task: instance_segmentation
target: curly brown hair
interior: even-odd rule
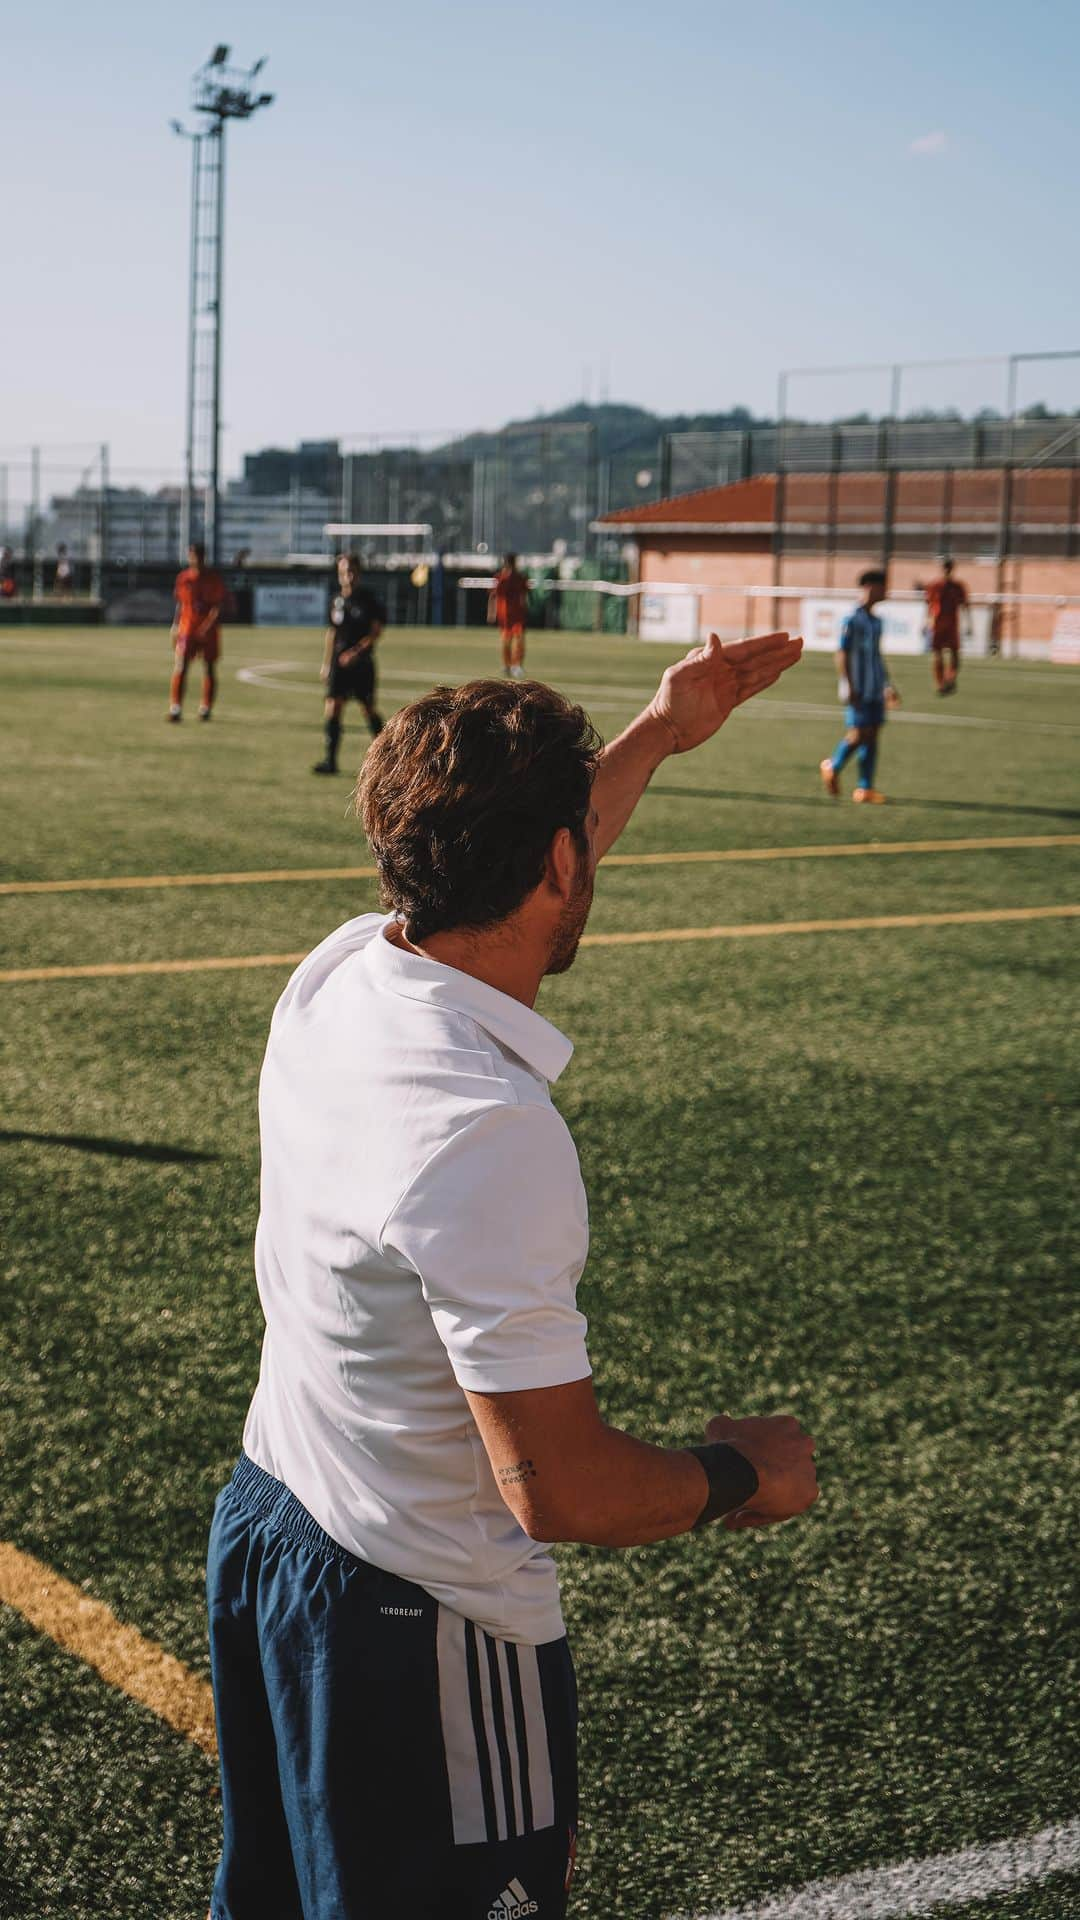
[[[376,858],[384,907],[397,912],[410,939],[421,941],[438,932],[488,927],[511,915],[540,882],[551,840],[560,827],[569,829],[584,852],[592,786],[602,742],[584,711],[541,682],[479,680],[454,688],[437,688],[394,715],[368,750],[357,785],[355,801]]]

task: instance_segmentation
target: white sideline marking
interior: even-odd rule
[[[982,1900],[1058,1873],[1076,1873],[1080,1866],[1080,1817],[1061,1825],[1046,1828],[1028,1838],[999,1842],[914,1861],[817,1881],[749,1906],[699,1916],[697,1920],[914,1920],[939,1908]]]
[[[270,661],[256,663],[236,669],[236,679],[246,684],[278,690],[302,692],[307,695],[317,692],[322,684],[317,678],[301,684],[274,678],[271,673],[310,672],[310,663],[290,661]]]
[[[1080,725],[1063,722],[1015,721],[962,714],[954,711],[922,713],[900,709],[891,711],[888,724],[896,724],[1071,736],[1080,733]],[[636,709],[651,699],[655,686],[639,689],[624,684],[581,682],[567,676],[558,683],[559,690],[578,700],[602,700],[612,703],[600,710]],[[274,677],[286,673],[310,673],[310,662],[266,661],[239,668],[235,677],[244,683],[271,690],[301,692],[308,696],[321,691],[321,682],[312,678],[302,683]],[[839,704],[805,703],[779,699],[749,701],[744,712],[756,719],[823,718],[842,725],[843,714]],[[432,674],[380,666],[380,680],[384,685],[419,686],[429,688],[435,684],[461,685],[478,676],[451,672],[435,680]]]

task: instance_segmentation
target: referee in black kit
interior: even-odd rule
[[[380,732],[384,723],[374,706],[375,684],[374,646],[383,628],[386,611],[378,599],[361,585],[361,564],[357,554],[342,554],[337,559],[338,587],[331,599],[321,676],[327,688],[324,710],[325,756],[312,770],[319,775],[337,774],[343,712],[345,701],[352,697],[362,705],[373,737]]]

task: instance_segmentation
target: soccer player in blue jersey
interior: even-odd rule
[[[858,578],[864,600],[843,623],[836,660],[847,725],[845,734],[832,755],[820,762],[820,774],[826,790],[832,797],[840,797],[839,775],[853,753],[857,755],[858,779],[852,797],[855,802],[882,804],[886,797],[874,785],[879,732],[885,721],[887,708],[899,704],[899,696],[890,679],[881,648],[882,622],[873,609],[885,598],[886,576],[882,570],[869,570]]]

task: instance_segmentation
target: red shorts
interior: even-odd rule
[[[221,637],[219,630],[216,629],[202,639],[196,636],[177,636],[176,646],[186,663],[201,656],[207,664],[213,664],[219,658]]]
[[[931,635],[931,650],[951,650],[959,653],[960,643],[959,632],[958,628],[936,628]]]
[[[507,640],[524,639],[525,625],[524,620],[511,624],[502,624],[501,629],[502,639]]]

